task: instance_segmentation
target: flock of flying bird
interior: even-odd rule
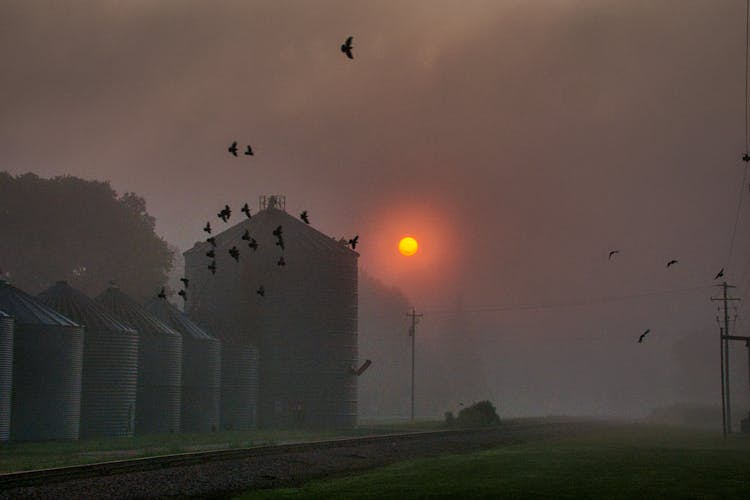
[[[650,333],[651,329],[647,329],[638,337],[638,343],[642,343],[645,337]],[[608,255],[608,260],[612,260],[614,256],[620,253],[619,250],[611,250]],[[680,262],[675,259],[671,259],[666,263],[666,267],[669,268]],[[724,277],[724,269],[723,266],[713,279],[716,280]],[[750,161],[750,156],[745,155]]]
[[[212,228],[209,220],[202,230],[210,235],[206,240],[212,248],[204,254],[212,260],[207,267],[212,274],[216,274],[216,241],[212,235]],[[280,247],[282,253],[277,262],[277,266],[284,267],[286,263],[283,252],[285,248],[282,225],[278,225],[272,234],[276,239],[275,245]],[[349,36],[339,49],[350,59],[354,59],[352,51],[353,47],[352,43],[353,37]],[[246,229],[241,239],[248,242],[248,247],[255,252],[258,248],[258,243]],[[218,218],[227,223],[233,210],[226,204],[223,209],[217,214]],[[186,302],[189,280],[184,277],[179,280],[184,284],[184,288],[179,291],[178,295]],[[227,150],[233,157],[238,157],[238,141],[233,141]],[[239,262],[240,252],[236,245],[228,250],[229,255],[237,262]],[[360,236],[356,235],[345,243],[355,250]],[[310,223],[307,210],[304,210],[299,216],[302,221],[309,225]],[[249,207],[246,202],[241,209],[248,219],[252,218]],[[162,287],[157,297],[163,300],[167,299],[166,287]],[[255,156],[252,147],[248,144],[243,154],[249,156]],[[261,297],[265,297],[265,289],[262,283],[256,291]]]

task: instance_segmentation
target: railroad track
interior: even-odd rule
[[[174,454],[103,462],[81,465],[0,474],[0,491],[14,488],[45,485],[80,479],[86,479],[121,474],[154,470],[212,462],[234,460],[248,458],[347,446],[355,446],[383,442],[400,442],[437,436],[486,432],[488,429],[452,430],[426,431],[368,436],[261,446]],[[508,425],[508,430],[517,431],[521,429],[545,427],[540,423]]]

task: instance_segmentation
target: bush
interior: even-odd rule
[[[461,410],[454,419],[452,412],[445,412],[446,425],[457,427],[481,427],[499,425],[500,419],[493,404],[489,401],[485,400],[474,404]]]

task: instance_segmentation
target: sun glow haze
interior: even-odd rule
[[[411,237],[407,236],[402,238],[399,243],[398,247],[401,254],[405,256],[411,256],[418,252],[418,244],[417,240]]]

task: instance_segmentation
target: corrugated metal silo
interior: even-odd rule
[[[78,439],[79,430],[82,360],[84,331],[81,326],[4,281],[0,281],[0,307],[15,318],[13,347],[12,402],[11,413],[11,440]]]
[[[357,379],[352,369],[357,368],[357,253],[338,241],[327,236],[280,209],[284,205],[270,197],[258,213],[215,236],[217,271],[215,276],[207,271],[205,253],[211,246],[201,242],[186,253],[186,273],[200,291],[188,303],[189,312],[197,318],[217,318],[223,322],[223,331],[258,345],[260,354],[260,424],[269,427],[307,426],[318,427],[350,427],[356,424]],[[250,250],[242,238],[246,232],[259,243],[257,251]],[[236,263],[227,253],[233,245],[240,249],[240,260]],[[282,226],[284,249],[272,232]],[[260,284],[264,287],[264,296],[257,293]],[[279,265],[282,254],[286,265]]]
[[[108,436],[133,436],[134,424],[138,362],[138,333],[132,328],[113,316],[88,296],[61,281],[40,294],[38,298],[43,303],[75,321],[86,328],[83,353],[83,368],[81,388],[81,411],[80,434],[82,438]]]
[[[12,317],[0,310],[0,441],[8,441],[10,432],[11,402],[12,378],[13,342],[13,331],[14,321]]]
[[[146,310],[183,336],[181,425],[183,432],[206,432],[219,430],[220,381],[221,361],[221,342],[209,334],[168,301],[153,297],[146,305]]]
[[[138,364],[138,380],[136,400],[135,434],[177,433],[180,429],[181,382],[182,370],[182,339],[179,333],[170,328],[145,310],[142,306],[115,286],[111,286],[95,299],[117,318],[136,329],[139,335]]]

